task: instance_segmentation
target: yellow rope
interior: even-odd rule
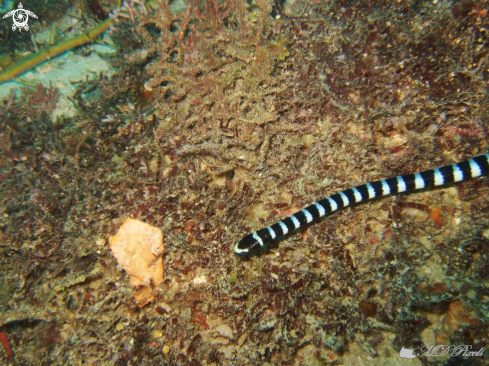
[[[18,63],[8,68],[4,71],[0,73],[0,83],[7,81],[32,68],[44,61],[52,58],[72,48],[83,45],[93,40],[115,23],[112,19],[107,19],[98,25],[74,38],[64,41],[43,51],[27,57],[23,59]]]

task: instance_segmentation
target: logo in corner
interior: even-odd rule
[[[405,358],[412,359],[416,357],[415,353],[414,355],[413,353],[414,349],[410,349],[402,347],[402,348],[400,351],[399,355],[401,358]]]
[[[23,8],[23,5],[20,2],[17,9],[12,10],[3,16],[3,19],[12,16],[13,22],[12,30],[14,31],[18,28],[20,32],[24,28],[27,32],[29,29],[28,22],[29,16],[31,16],[37,19],[39,17],[32,12]]]

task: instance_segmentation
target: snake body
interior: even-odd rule
[[[430,170],[364,184],[353,188],[348,189],[316,202],[272,225],[247,235],[234,246],[234,253],[241,256],[250,255],[266,248],[271,242],[314,222],[343,208],[379,197],[442,186],[464,181],[483,176],[489,175],[489,154],[484,154],[462,162]]]

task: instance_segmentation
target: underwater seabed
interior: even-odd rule
[[[440,167],[487,153],[488,114],[487,9],[485,2],[463,1],[342,2],[338,1],[172,1],[109,1],[22,3],[40,19],[29,18],[29,31],[12,32],[12,18],[2,19],[0,56],[7,53],[15,64],[18,55],[38,53],[111,19],[115,25],[100,36],[36,66],[0,86],[0,341],[0,365],[362,365],[487,364],[487,351],[479,355],[421,353],[423,346],[468,346],[473,351],[487,348],[489,253],[489,189],[487,177],[445,187],[378,199],[342,210],[276,243],[259,255],[244,259],[233,254],[233,246],[245,235],[279,221],[318,200],[359,184]],[[415,358],[400,357],[403,349],[414,350]]]

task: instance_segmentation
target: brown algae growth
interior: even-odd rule
[[[257,365],[398,364],[401,347],[413,349],[424,344],[471,345],[475,351],[487,346],[489,255],[489,191],[486,178],[432,191],[387,198],[344,210],[277,244],[263,255],[244,261],[232,255],[232,245],[249,232],[272,223],[321,198],[362,183],[442,166],[486,152],[489,123],[487,93],[487,16],[485,2],[400,1],[396,2],[256,1],[210,1],[146,2],[147,15],[138,3],[130,3],[134,21],[120,18],[113,33],[100,38],[118,50],[118,56],[109,56],[116,74],[110,77],[100,73],[79,82],[70,98],[78,113],[75,117],[53,119],[51,111],[58,99],[57,84],[18,90],[0,103],[0,329],[9,339],[16,364],[213,365]],[[161,229],[165,236],[164,277],[160,285],[149,283],[153,300],[141,308],[133,295],[141,288],[131,285],[130,274],[120,267],[107,242],[118,233],[123,216]],[[80,4],[85,19],[94,26],[99,20]],[[465,360],[475,365],[487,362],[486,355]],[[8,352],[0,352],[0,364],[9,364]],[[107,13],[117,5],[110,2],[99,4]],[[81,54],[92,52],[84,46],[76,50]],[[432,359],[412,359],[420,365]]]

